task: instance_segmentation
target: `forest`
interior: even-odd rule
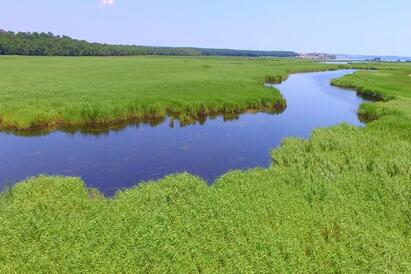
[[[247,50],[219,49],[184,47],[162,47],[148,46],[126,45],[115,45],[109,44],[93,43],[83,40],[74,39],[68,36],[55,35],[50,32],[46,33],[30,32],[16,32],[0,30],[0,55],[17,55],[40,56],[122,56],[145,55],[193,56],[232,56],[255,57],[295,57],[299,55],[291,51],[269,51]]]

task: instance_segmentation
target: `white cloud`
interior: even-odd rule
[[[100,6],[104,7],[105,6],[113,6],[115,4],[115,0],[99,0],[100,2]]]

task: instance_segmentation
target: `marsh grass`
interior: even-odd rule
[[[271,273],[275,272],[288,273],[411,273],[411,90],[410,79],[411,65],[380,64],[379,72],[359,72],[334,81],[335,84],[368,90],[391,99],[361,106],[361,113],[373,115],[375,120],[362,129],[344,124],[329,128],[315,130],[309,140],[293,138],[286,139],[280,148],[272,152],[273,165],[266,169],[253,169],[246,171],[232,171],[222,176],[210,188],[202,179],[186,174],[171,175],[159,181],[142,183],[134,188],[121,191],[112,198],[106,198],[95,190],[87,189],[81,179],[75,178],[39,176],[20,183],[0,195],[0,273],[43,273],[58,272],[69,273],[104,272],[184,273],[188,272],[209,273]]]
[[[200,119],[201,117],[220,114],[236,114],[251,110],[274,111],[281,111],[287,104],[277,90],[264,88],[264,75],[273,75],[266,78],[266,82],[279,81],[286,79],[289,73],[335,69],[333,65],[318,64],[305,61],[288,59],[219,58],[191,57],[85,57],[79,58],[57,57],[4,57],[0,57],[0,128],[8,129],[32,130],[36,128],[46,128],[53,129],[71,126],[110,124],[131,120],[139,121],[162,118],[170,116],[185,123]]]

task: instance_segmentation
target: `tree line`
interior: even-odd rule
[[[84,40],[79,40],[63,35],[55,35],[50,32],[46,33],[30,32],[16,32],[0,30],[0,55],[20,55],[43,56],[120,56],[143,55],[163,55],[186,56],[237,56],[260,57],[266,56],[269,57],[295,57],[299,55],[291,51],[266,51],[244,50],[217,49],[182,47],[157,47],[129,45],[117,45],[97,43],[91,43]]]

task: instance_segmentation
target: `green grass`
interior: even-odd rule
[[[264,88],[264,78],[278,80],[285,79],[289,72],[321,70],[338,67],[334,65],[315,64],[305,61],[273,59],[264,59],[185,57],[82,57],[78,58],[62,57],[0,57],[0,127],[7,128],[27,129],[37,127],[55,128],[61,126],[103,123],[114,123],[127,120],[143,120],[149,118],[157,118],[171,115],[178,119],[190,121],[201,116],[219,113],[237,113],[250,109],[259,109],[274,111],[282,109],[286,103],[278,92],[272,89]]]
[[[353,87],[371,94],[376,94],[388,100],[362,107],[363,114],[372,114],[375,120],[364,128],[342,125],[315,131],[309,140],[287,139],[279,149],[272,152],[273,163],[270,168],[228,172],[210,187],[203,181],[188,174],[173,175],[156,182],[151,182],[120,192],[113,198],[105,198],[95,190],[86,188],[79,178],[37,177],[18,184],[2,194],[0,201],[0,272],[70,273],[98,272],[107,273],[146,272],[150,273],[167,272],[240,273],[244,272],[267,273],[277,272],[360,273],[410,273],[411,269],[411,106],[411,65],[387,64],[375,64],[380,70],[361,72],[333,81],[336,85]],[[258,82],[260,75],[256,74],[254,81]],[[226,58],[218,62],[232,62]],[[261,61],[271,63],[284,61]]]

